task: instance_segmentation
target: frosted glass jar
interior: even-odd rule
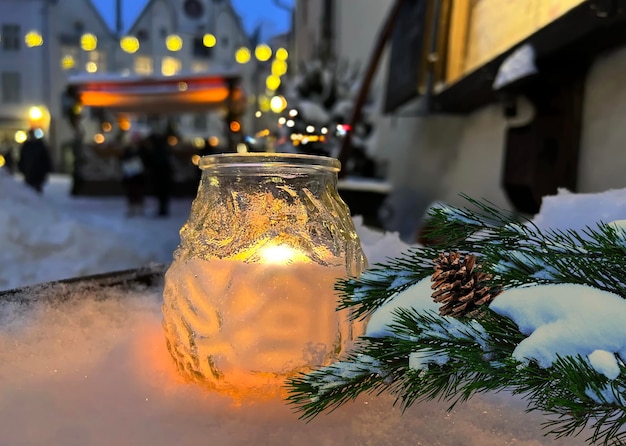
[[[345,310],[335,311],[338,302],[334,287],[337,278],[359,275],[367,264],[347,206],[339,196],[336,187],[340,162],[333,158],[307,155],[262,153],[258,154],[227,154],[203,157],[199,164],[203,172],[197,195],[192,205],[189,219],[180,231],[181,241],[165,277],[163,321],[168,349],[181,373],[190,379],[235,396],[276,394],[286,377],[337,361],[364,327],[349,320]]]

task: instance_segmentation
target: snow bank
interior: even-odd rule
[[[0,172],[0,289],[8,289],[30,284],[89,274],[93,274],[135,267],[149,263],[150,258],[128,247],[126,243],[113,234],[100,229],[95,230],[66,215],[51,205],[45,196],[41,196],[12,177]]]

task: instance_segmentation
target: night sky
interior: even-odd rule
[[[273,0],[231,0],[234,7],[242,19],[248,35],[252,33],[258,25],[262,25],[262,40],[266,40],[274,35],[282,33],[288,30],[290,22],[290,14],[275,5]],[[123,23],[125,30],[131,25],[148,0],[122,0],[123,18]],[[92,0],[112,29],[115,29],[115,0]],[[281,4],[292,6],[296,0],[280,0]]]

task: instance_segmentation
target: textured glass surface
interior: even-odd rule
[[[187,222],[181,230],[181,241],[166,276],[163,311],[168,348],[181,372],[190,379],[207,383],[213,388],[234,394],[271,393],[284,382],[285,377],[330,363],[340,357],[361,329],[349,321],[345,312],[335,312],[337,301],[333,286],[337,278],[361,273],[366,264],[348,209],[337,193],[336,186],[339,163],[333,158],[285,154],[230,154],[205,157],[200,161],[203,176]]]

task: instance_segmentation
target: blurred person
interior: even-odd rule
[[[130,140],[122,149],[120,159],[122,174],[122,182],[124,189],[127,202],[127,216],[131,217],[144,214],[145,178],[146,174],[145,169],[145,160],[143,135],[139,132],[135,132],[131,134]]]
[[[48,146],[41,138],[37,137],[36,130],[30,129],[27,134],[27,138],[21,146],[20,155],[18,163],[19,170],[24,176],[25,183],[41,194],[43,186],[47,179],[49,174],[52,170],[52,162]]]
[[[158,204],[157,217],[167,217],[169,214],[169,206],[171,198],[173,183],[173,169],[171,148],[168,142],[167,134],[153,131],[147,138],[147,154],[146,158],[150,173],[150,178],[153,192],[157,198]]]

